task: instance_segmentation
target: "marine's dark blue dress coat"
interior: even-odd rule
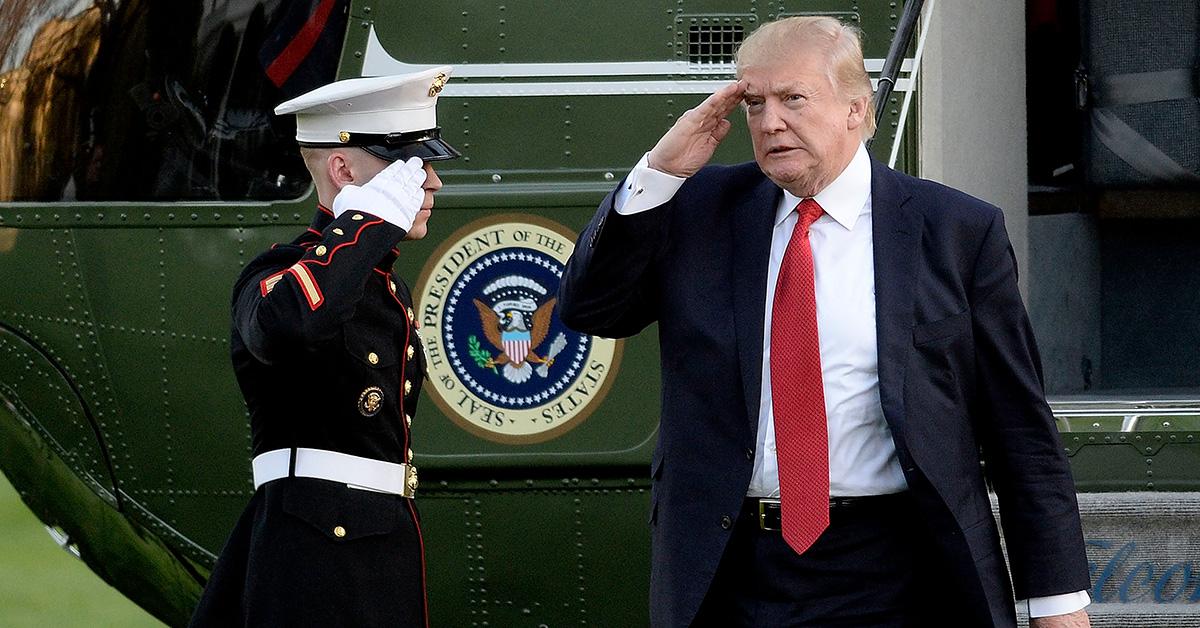
[[[232,359],[251,417],[253,455],[291,446],[329,450],[395,463],[411,462],[409,427],[425,369],[408,288],[390,271],[405,231],[366,212],[349,211],[336,219],[322,206],[308,229],[289,245],[277,245],[247,265],[233,292]],[[195,626],[425,626],[424,570],[418,515],[410,498],[354,489],[321,479],[283,478],[258,488],[221,554],[192,622]]]

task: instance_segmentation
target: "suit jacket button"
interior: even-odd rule
[[[333,530],[334,535],[339,538],[342,538],[346,536],[346,531],[344,527],[340,526],[335,526]]]
[[[407,395],[411,394],[412,388],[412,381],[404,381],[404,395],[408,396]]]
[[[747,460],[752,461],[754,460],[754,450],[751,448],[747,448],[745,451],[745,456]]]
[[[415,353],[414,347],[410,344],[407,348],[406,353],[406,357],[411,360],[414,357]]]
[[[375,365],[379,363],[379,356],[374,352],[369,352],[367,358],[371,365]]]
[[[407,414],[405,416],[406,427],[411,427],[412,423],[412,416]]]
[[[732,526],[733,522],[731,516],[725,515],[727,516],[723,516],[720,522],[722,529],[729,530]]]

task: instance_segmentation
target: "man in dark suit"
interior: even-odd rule
[[[862,143],[873,131],[871,95],[857,30],[830,18],[793,17],[763,26],[737,52],[738,80],[682,116],[603,204],[581,236],[560,287],[560,316],[569,326],[587,333],[621,338],[657,321],[663,370],[662,417],[653,463],[651,617],[655,626],[1015,626],[1014,596],[1030,609],[1035,627],[1087,626],[1088,573],[1073,483],[1043,391],[1038,354],[1018,290],[1015,262],[999,209],[955,190],[898,173],[870,159]],[[730,128],[726,115],[743,103],[756,161],[734,166],[705,166]],[[1012,576],[1010,583],[988,497],[987,481],[998,495]]]
[[[383,626],[412,628],[428,626],[423,543],[414,496],[418,486],[410,430],[423,377],[424,361],[409,289],[391,270],[403,241],[423,238],[440,182],[430,162],[456,157],[459,153],[439,138],[434,106],[451,70],[445,67],[403,75],[345,80],[326,85],[280,105],[276,113],[297,115],[297,136],[319,200],[311,225],[289,244],[276,245],[248,264],[234,286],[231,343],[233,365],[251,415],[254,495],[225,545],[191,622],[193,626]]]

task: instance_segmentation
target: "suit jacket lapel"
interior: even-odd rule
[[[766,279],[776,207],[782,190],[764,176],[762,180],[735,208],[733,276],[734,280],[734,313],[737,347],[747,413],[752,433],[756,433],[761,390]]]
[[[903,399],[904,371],[911,345],[911,331],[913,324],[913,304],[922,233],[922,215],[918,208],[908,201],[910,196],[905,186],[892,170],[872,159],[872,212],[877,338],[880,392],[885,418],[894,428],[905,420]]]

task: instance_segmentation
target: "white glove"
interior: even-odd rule
[[[425,200],[425,191],[422,187],[427,175],[420,157],[413,157],[406,161],[393,162],[362,186],[350,185],[343,187],[335,197],[332,209],[336,219],[348,210],[355,209],[375,215],[407,231],[411,229],[416,216]]]

